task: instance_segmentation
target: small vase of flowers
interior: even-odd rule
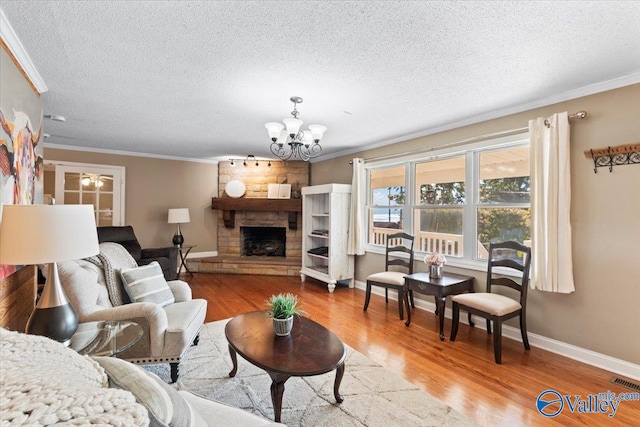
[[[447,261],[444,255],[437,252],[433,252],[426,255],[424,261],[428,265],[430,278],[437,279],[441,279],[443,275],[444,263],[445,265]]]

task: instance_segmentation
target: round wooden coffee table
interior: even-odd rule
[[[250,363],[266,371],[272,379],[271,394],[276,422],[280,422],[284,384],[291,376],[312,376],[326,373],[335,369],[334,395],[337,402],[341,403],[344,399],[339,393],[339,387],[344,374],[346,351],[344,345],[336,335],[318,323],[301,316],[295,317],[291,334],[285,337],[276,337],[271,319],[266,317],[266,312],[261,310],[238,315],[228,322],[225,328],[225,334],[229,344],[229,352],[234,366],[228,376],[233,377],[237,374],[237,353]]]

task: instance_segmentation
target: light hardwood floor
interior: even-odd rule
[[[363,312],[364,292],[358,289],[339,288],[331,295],[324,284],[308,278],[304,283],[297,277],[215,274],[196,273],[192,279],[183,274],[182,278],[189,281],[195,298],[205,298],[208,302],[207,322],[229,318],[243,312],[265,308],[264,302],[269,295],[284,292],[292,292],[299,296],[307,316],[331,330],[345,343],[483,425],[489,426],[506,425],[512,426],[523,425],[591,425],[640,426],[640,401],[621,402],[614,417],[610,418],[603,414],[571,413],[567,407],[555,418],[547,419],[536,411],[536,398],[544,390],[553,389],[564,395],[583,396],[610,391],[616,393],[633,391],[610,382],[611,373],[534,347],[526,352],[521,343],[508,339],[503,340],[503,364],[498,366],[494,362],[492,342],[486,331],[461,324],[456,342],[439,341],[437,317],[431,312],[414,308],[411,326],[407,327],[399,320],[396,300],[386,305],[383,297],[373,295],[367,312]],[[445,323],[445,335],[449,335],[451,325],[448,318]]]

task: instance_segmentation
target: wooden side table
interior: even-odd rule
[[[198,246],[196,245],[183,245],[178,247],[180,259],[180,265],[177,272],[178,277],[181,272],[183,267],[184,267],[185,271],[191,275],[192,277],[193,273],[188,269],[186,261],[188,255],[191,251],[194,248]]]
[[[436,302],[436,312],[439,316],[439,336],[441,341],[446,340],[443,332],[446,298],[449,295],[455,295],[467,292],[474,292],[473,283],[474,277],[460,275],[444,272],[442,279],[432,279],[428,273],[417,273],[405,276],[405,286],[403,296],[408,316],[405,326],[409,326],[411,322],[411,312],[409,304],[409,290],[422,294],[435,296]],[[469,312],[469,323],[472,327],[471,315]]]

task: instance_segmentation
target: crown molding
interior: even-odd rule
[[[117,155],[138,157],[151,158],[199,163],[214,164],[218,164],[220,160],[216,159],[207,159],[189,158],[173,156],[161,155],[144,153],[113,150],[73,146],[58,144],[44,143],[44,147],[48,149],[56,149],[87,152],[96,153]]]
[[[11,25],[7,19],[1,8],[0,10],[0,36],[31,82],[39,94],[49,91],[43,79],[39,73]]]

